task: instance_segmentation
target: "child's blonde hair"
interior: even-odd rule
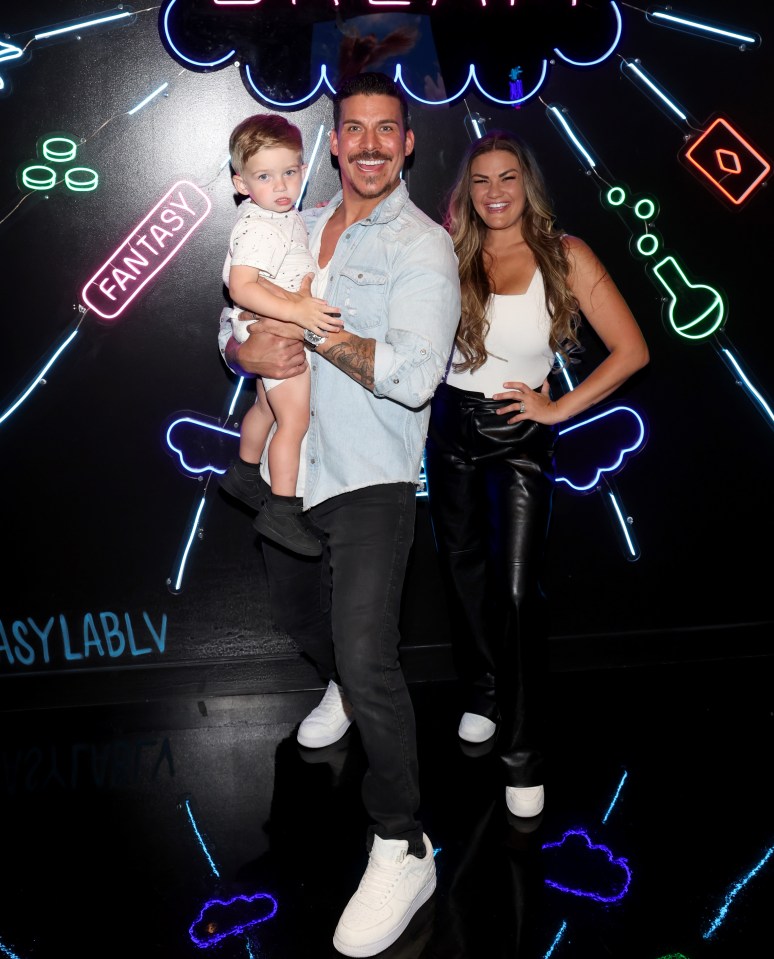
[[[303,153],[303,143],[300,129],[278,114],[258,114],[247,118],[239,123],[231,133],[229,141],[230,162],[235,173],[240,175],[247,161],[261,149],[276,147],[285,147],[298,152],[300,163]]]

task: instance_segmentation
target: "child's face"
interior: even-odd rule
[[[257,205],[266,210],[277,212],[286,212],[294,206],[301,192],[303,177],[306,167],[301,163],[297,150],[279,146],[261,149],[246,162],[241,174],[235,174],[232,178],[236,190],[243,195],[248,195]]]

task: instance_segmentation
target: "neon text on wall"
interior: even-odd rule
[[[212,201],[194,184],[182,179],[169,190],[86,283],[81,294],[83,302],[103,319],[110,320],[117,318],[153,278],[179,251],[210,211]]]

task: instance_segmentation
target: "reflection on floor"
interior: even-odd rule
[[[383,959],[644,959],[767,956],[774,954],[769,926],[774,890],[774,691],[772,658],[749,659],[552,674],[551,775],[546,784],[546,810],[537,820],[517,820],[507,813],[492,753],[465,753],[456,737],[457,692],[449,682],[412,684],[420,738],[423,824],[436,849],[438,891]],[[365,824],[358,792],[364,763],[355,726],[336,748],[305,752],[294,741],[298,722],[320,697],[319,689],[263,695],[5,712],[2,719],[3,892],[0,913],[0,954],[21,959],[218,956],[260,959],[324,959],[337,956],[330,940],[337,920],[363,869]]]

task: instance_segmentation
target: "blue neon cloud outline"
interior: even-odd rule
[[[642,418],[632,407],[622,406],[616,406],[577,422],[559,431],[559,437],[618,412],[630,413],[635,419],[639,426],[637,438],[632,445],[623,447],[615,454],[616,458],[612,463],[604,466],[598,467],[594,479],[587,485],[577,485],[573,483],[567,477],[556,475],[556,482],[568,484],[572,489],[581,492],[588,491],[597,485],[603,473],[614,472],[620,468],[627,453],[632,453],[641,447],[645,437],[645,426]]]
[[[228,900],[213,899],[208,901],[203,905],[198,917],[189,928],[189,935],[193,943],[200,948],[208,948],[220,942],[225,938],[241,934],[247,929],[273,918],[278,908],[277,900],[268,893],[259,892],[251,896],[237,895]],[[204,940],[199,938],[194,931],[195,926],[202,922],[206,912],[210,907],[218,905],[227,907],[239,901],[250,903],[260,899],[268,899],[272,904],[272,910],[266,915],[242,924],[230,927],[223,932]]]
[[[471,65],[466,82],[454,96],[439,100],[427,100],[413,93],[402,80],[402,63],[397,63],[394,78],[414,101],[430,106],[437,106],[449,104],[463,97],[472,84],[483,97],[500,106],[516,106],[535,96],[545,82],[548,72],[548,60],[542,60],[540,78],[530,92],[519,98],[508,100],[497,98],[484,89],[475,74],[475,66]],[[319,77],[311,91],[304,96],[292,101],[278,101],[270,97],[258,88],[249,70],[249,64],[245,64],[244,69],[247,82],[258,98],[276,108],[291,108],[298,107],[312,99],[324,86],[334,94],[335,90],[328,79],[326,65],[322,63]],[[181,60],[196,67],[210,69],[223,66],[237,54],[235,49],[213,61],[199,61],[185,55],[172,40],[169,28],[169,15],[178,0],[171,0],[163,13],[164,35],[169,46]],[[552,51],[563,61],[573,66],[584,67],[596,66],[611,56],[617,47],[622,35],[622,16],[614,0],[610,0],[615,22],[614,40],[599,58],[587,61],[575,61],[557,48]]]
[[[605,845],[593,843],[590,836],[585,830],[579,828],[566,830],[561,838],[555,842],[543,844],[542,849],[557,848],[562,848],[569,836],[577,836],[582,838],[591,852],[603,852],[611,865],[621,870],[625,876],[625,880],[619,892],[613,896],[606,896],[596,892],[569,887],[549,879],[545,878],[545,884],[562,892],[584,898],[590,898],[599,902],[611,903],[620,901],[626,894],[630,886],[632,875],[631,870],[626,859],[621,857],[615,857],[611,849]]]
[[[194,66],[205,68],[212,68],[224,65],[237,53],[234,49],[219,59],[208,62],[196,61],[184,55],[173,42],[171,36],[168,25],[169,15],[177,0],[171,0],[164,13],[163,19],[164,31],[165,36],[169,45],[174,51],[178,57]]]
[[[189,423],[197,427],[221,433],[239,440],[240,433],[200,419],[187,415],[177,417],[168,427],[165,436],[169,449],[176,454],[184,470],[193,475],[198,475],[208,471],[221,475],[226,472],[226,468],[219,468],[211,464],[198,468],[191,466],[185,459],[185,452],[172,441],[172,433],[175,427],[183,423]]]
[[[611,5],[616,21],[616,32],[613,42],[605,53],[595,60],[587,61],[576,61],[571,59],[555,47],[553,50],[559,57],[570,65],[584,67],[597,65],[612,55],[620,40],[622,33],[622,18],[619,10],[615,3],[611,0]]]

